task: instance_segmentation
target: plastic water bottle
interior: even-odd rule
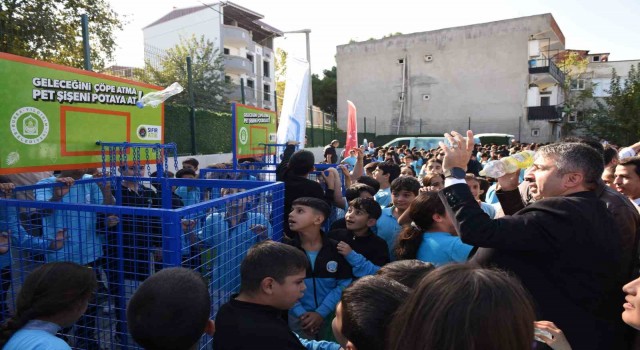
[[[183,91],[183,87],[177,82],[175,82],[163,90],[149,93],[143,96],[135,105],[139,108],[143,108],[149,106],[155,108],[167,99]]]
[[[481,176],[485,176],[493,178],[498,178],[508,174],[516,172],[519,169],[525,169],[531,166],[534,160],[534,151],[523,151],[511,156],[505,157],[499,160],[495,160],[488,163],[485,166],[479,173]]]

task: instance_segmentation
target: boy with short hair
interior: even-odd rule
[[[365,184],[359,183],[355,183],[355,184],[347,188],[345,192],[345,197],[348,204],[353,200],[357,198],[370,198],[372,199],[376,192],[371,186]],[[346,229],[346,222],[344,217],[336,220],[330,225],[330,230],[341,229]]]
[[[264,241],[250,248],[240,267],[241,288],[239,294],[233,296],[230,301],[222,306],[216,317],[216,332],[213,340],[213,349],[218,350],[289,349],[301,350],[306,349],[338,349],[339,345],[326,342],[310,342],[300,338],[290,330],[281,311],[290,309],[304,293],[306,287],[304,281],[308,265],[307,256],[297,248],[281,243],[270,241]]]
[[[178,186],[175,191],[175,192],[182,200],[185,206],[187,206],[199,203],[201,199],[201,192],[199,187],[191,186]],[[189,168],[184,168],[176,171],[175,177],[179,179],[196,179],[197,177],[196,172]]]
[[[485,192],[480,188],[480,183],[474,174],[468,172],[465,176],[465,180],[471,191],[475,200],[477,201],[483,211],[493,219],[496,215],[496,210],[493,205],[484,202],[480,199],[480,195]]]
[[[180,267],[164,269],[147,278],[138,288],[130,299],[127,309],[127,320],[129,331],[136,343],[149,350],[187,350],[194,349],[195,345],[203,334],[213,335],[215,327],[213,322],[209,317],[211,302],[207,285],[201,275],[192,270]]]
[[[197,159],[193,158],[188,158],[182,162],[183,169],[188,169],[193,170],[197,175],[198,170],[199,162]]]
[[[351,283],[351,267],[337,249],[338,242],[328,238],[321,230],[323,223],[330,213],[330,207],[325,201],[315,198],[303,197],[295,200],[292,205],[292,209],[289,215],[289,227],[294,234],[291,244],[305,253],[309,261],[309,266],[306,271],[305,282],[307,292],[294,306],[289,312],[289,324],[293,331],[302,332],[305,338],[316,339],[320,336],[330,323],[326,319],[334,310],[340,298],[343,289]]]
[[[394,249],[396,239],[402,227],[398,222],[398,218],[408,209],[412,201],[416,198],[419,193],[420,186],[420,182],[416,179],[412,177],[399,177],[390,185],[393,207],[382,208],[382,214],[378,220],[376,226],[376,234],[381,238],[385,240],[388,246],[389,254],[392,261],[395,260]]]
[[[410,293],[409,288],[393,280],[380,276],[366,276],[355,282],[345,290],[336,311],[336,316],[331,324],[335,337],[343,348],[349,350],[381,350],[385,349],[388,328],[394,314]]]
[[[380,183],[380,189],[374,197],[375,199],[380,205],[383,208],[387,207],[391,202],[391,194],[390,185],[395,179],[399,177],[400,173],[400,168],[397,164],[386,162],[382,162],[384,163],[379,163],[376,169],[373,174],[374,179]]]
[[[344,256],[347,261],[352,267],[353,277],[358,278],[376,273],[380,267],[390,262],[387,244],[383,239],[377,236],[371,231],[371,227],[374,227],[382,211],[379,205],[373,200],[369,198],[357,198],[349,202],[349,208],[345,217],[346,225],[346,229],[341,229],[333,230],[328,233],[329,238],[339,241],[337,248],[339,253]]]

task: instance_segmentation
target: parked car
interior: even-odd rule
[[[394,139],[387,143],[382,146],[385,147],[400,147],[406,144],[409,149],[415,147],[418,149],[423,149],[427,150],[432,149],[439,147],[439,142],[445,142],[445,144],[449,144],[445,137],[403,137]],[[480,143],[480,139],[474,136],[474,140],[476,143]]]

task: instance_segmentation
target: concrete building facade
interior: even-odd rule
[[[161,50],[168,50],[180,42],[181,38],[188,38],[194,35],[199,38],[203,35],[207,40],[211,41],[224,57],[225,79],[233,85],[234,89],[227,97],[233,101],[242,102],[241,79],[244,84],[245,104],[271,110],[275,110],[275,58],[273,50],[273,38],[283,35],[281,31],[261,21],[264,16],[236,4],[226,1],[219,3],[174,10],[143,29],[145,47],[152,47]]]
[[[500,21],[390,37],[337,46],[338,126],[346,128],[346,100],[352,100],[358,109],[358,118],[366,117],[369,125],[375,124],[377,134],[419,134],[421,128],[423,134],[441,133],[453,130],[465,130],[470,126],[476,133],[497,132],[513,134],[523,142],[552,142],[559,133],[560,107],[563,101],[560,86],[565,76],[552,61],[553,56],[565,49],[565,36],[550,13]]]

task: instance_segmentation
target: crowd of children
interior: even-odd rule
[[[194,268],[167,268],[141,274],[142,265],[134,270],[143,281],[130,300],[127,309],[128,330],[135,342],[146,349],[193,349],[203,334],[213,336],[213,349],[346,349],[372,350],[395,349],[541,349],[568,350],[572,348],[564,334],[552,321],[537,320],[536,302],[517,278],[506,272],[465,263],[479,249],[461,240],[455,221],[438,192],[445,187],[443,149],[373,148],[349,150],[346,165],[320,172],[317,182],[309,179],[315,164],[314,154],[305,150],[295,151],[295,143],[289,143],[277,171],[277,179],[284,182],[284,242],[273,242],[273,218],[246,209],[250,198],[231,202],[222,210],[208,213],[202,222],[186,225],[183,246],[200,245],[217,251],[212,267],[231,266],[223,275],[214,275],[214,284],[208,284]],[[74,246],[65,247],[66,228],[50,224],[45,241],[22,231],[17,242],[8,230],[20,231],[19,225],[10,226],[12,214],[4,209],[0,213],[0,263],[10,244],[33,249],[47,249],[48,262],[29,274],[21,288],[14,313],[1,327],[0,345],[7,349],[70,349],[56,334],[66,326],[91,327],[81,322],[98,286],[94,263],[103,253],[72,260]],[[491,219],[506,215],[495,197],[495,186],[478,174],[486,163],[538,145],[477,146],[467,165],[468,172],[463,179],[479,208]],[[640,329],[640,279],[626,285],[627,302],[622,319],[633,328]],[[203,196],[198,187],[182,186],[172,191],[178,206],[197,204]],[[72,186],[65,190],[90,191],[73,197],[85,197],[95,204],[111,200],[110,189]],[[56,189],[38,194],[42,200],[63,200],[68,193]],[[195,178],[198,164],[188,164],[175,175],[179,178]],[[123,187],[123,198],[130,196],[134,207],[139,189],[133,184]],[[211,295],[226,301],[219,309],[212,305]],[[107,219],[106,227],[74,230],[82,233],[111,228]],[[11,278],[2,266],[3,306],[5,295],[4,281]],[[234,195],[241,191],[224,188],[218,196]],[[132,248],[130,259],[146,261],[148,257],[135,256],[139,250]],[[125,235],[131,247],[147,244]],[[88,216],[84,225],[95,225],[96,219]],[[148,223],[147,232],[158,228],[158,223]],[[239,289],[228,279],[240,277]],[[123,216],[123,226],[137,221]],[[210,318],[211,309],[216,311],[215,323]],[[10,190],[10,185],[1,185],[4,194]],[[332,151],[326,158],[337,162]],[[131,232],[142,232],[146,229],[131,228]],[[185,257],[194,255],[185,250]]]

